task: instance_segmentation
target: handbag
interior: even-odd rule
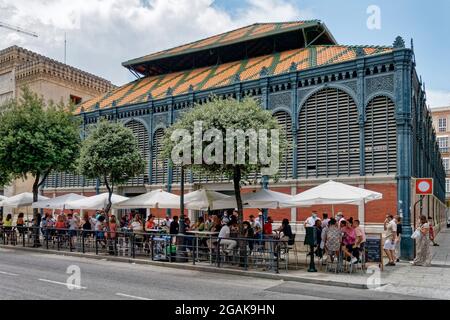
[[[421,237],[421,233],[419,229],[416,229],[412,235],[411,236],[412,239],[416,239]]]

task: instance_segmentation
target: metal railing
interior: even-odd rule
[[[278,239],[266,238],[236,238],[222,239],[215,236],[198,234],[194,235],[172,235],[162,232],[135,232],[123,230],[115,232],[47,228],[25,227],[14,227],[10,229],[0,228],[0,244],[13,246],[36,247],[47,250],[51,250],[110,256],[149,259],[153,261],[205,264],[219,268],[238,268],[246,270],[253,269],[277,273],[281,270],[288,270],[292,260],[298,265],[297,247],[300,243],[288,243]]]

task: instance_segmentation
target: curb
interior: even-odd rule
[[[13,250],[30,252],[44,254],[54,254],[62,256],[66,256],[91,259],[96,260],[109,261],[127,263],[132,263],[144,265],[148,265],[195,271],[199,271],[243,276],[264,279],[288,281],[321,285],[359,289],[369,289],[367,284],[362,284],[331,280],[314,279],[297,276],[276,274],[254,271],[237,270],[196,265],[183,263],[184,264],[173,262],[162,262],[147,260],[110,256],[99,256],[90,254],[86,254],[74,252],[68,252],[49,250],[21,247],[15,247],[0,245],[0,248]]]

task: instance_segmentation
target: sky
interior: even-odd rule
[[[276,22],[309,19],[320,19],[326,24],[339,44],[372,45],[391,45],[397,35],[402,36],[409,47],[413,37],[418,72],[426,85],[428,102],[431,107],[450,106],[450,82],[447,77],[450,72],[450,43],[448,35],[450,31],[450,19],[446,18],[450,11],[450,0],[425,1],[421,0],[248,0],[53,0],[0,0],[0,21],[38,33],[38,38],[32,37],[0,28],[0,49],[13,45],[19,45],[64,63],[64,34],[67,40],[67,63],[81,69],[103,77],[119,86],[135,79],[130,72],[121,66],[122,62],[145,55],[257,22]]]

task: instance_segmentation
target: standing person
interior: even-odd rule
[[[333,260],[335,257],[339,257],[341,243],[342,241],[341,236],[342,238],[342,233],[339,228],[337,224],[337,221],[333,218],[331,218],[325,232],[323,236],[324,243],[324,247],[327,255]]]
[[[100,215],[98,219],[96,221],[95,229],[97,240],[98,241],[101,243],[103,248],[106,248],[105,234],[104,229],[105,231],[105,223],[104,225],[105,217],[101,215]]]
[[[316,211],[312,211],[312,213],[310,217],[309,217],[305,220],[304,225],[305,228],[310,227],[314,227],[317,219],[318,219],[318,215]]]
[[[250,252],[252,252],[254,247],[254,240],[253,241],[250,239],[254,239],[255,236],[254,234],[254,230],[251,226],[251,223],[248,221],[244,221],[243,224],[243,238],[249,239],[248,242],[248,246],[250,250]]]
[[[342,212],[338,212],[336,216],[336,220],[338,225],[340,225],[342,221],[345,221],[345,218],[343,213]]]
[[[432,257],[431,250],[431,243],[429,236],[429,229],[430,231],[428,220],[427,222],[427,217],[422,215],[420,218],[420,223],[418,229],[420,232],[420,237],[416,238],[417,250],[417,254],[415,259],[411,263],[412,265],[419,266],[430,266]]]
[[[24,213],[22,212],[20,212],[17,219],[16,224],[17,229],[20,235],[23,235],[24,231],[25,224],[24,217]]]
[[[322,241],[322,229],[323,231],[322,225],[322,221],[318,218],[315,223],[316,231],[317,247],[315,253],[317,257],[322,258],[323,256],[322,250],[320,245]]]
[[[428,216],[429,230],[430,239],[433,244],[433,246],[438,246],[440,245],[435,242],[435,235],[433,221],[432,217]]]
[[[395,218],[396,222],[397,230],[397,237],[395,247],[396,262],[398,262],[400,261],[401,251],[401,243],[402,225],[402,221],[401,217],[397,215]]]
[[[174,216],[169,228],[169,233],[172,235],[177,235],[179,233],[179,229],[178,216]]]
[[[388,214],[384,222],[385,237],[384,238],[384,249],[389,260],[389,262],[385,265],[388,266],[395,266],[395,243],[397,235],[397,229],[395,221],[393,215]]]
[[[272,224],[273,222],[272,218],[270,216],[267,218],[267,222],[264,225],[264,230],[263,228],[264,235],[269,236],[271,237],[273,234]]]
[[[117,238],[117,228],[118,228],[116,216],[112,215],[110,218],[109,223],[109,231],[107,234],[107,240],[109,243],[109,253],[110,255],[114,255],[116,253],[116,249],[117,245],[116,246]]]
[[[68,213],[68,218],[67,222],[68,224],[69,234],[70,248],[73,248],[73,236],[74,238],[77,234],[77,230],[79,229],[80,225],[80,221],[78,218],[78,216],[73,214],[73,210],[69,215]]]
[[[323,213],[323,218],[322,222],[321,226],[322,224],[322,229],[327,227],[330,220],[328,216],[328,213]]]

